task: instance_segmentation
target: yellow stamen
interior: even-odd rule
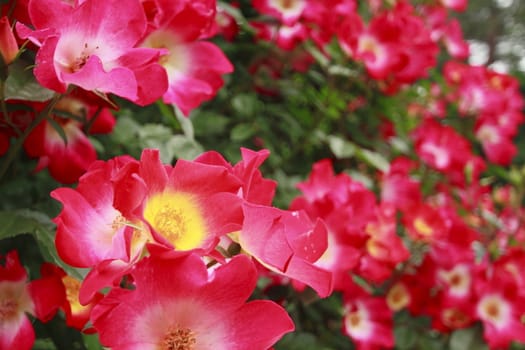
[[[191,250],[199,247],[207,236],[207,232],[206,225],[197,202],[190,194],[178,192],[167,191],[153,196],[147,201],[144,211],[144,217],[156,231],[172,244],[177,250]]]

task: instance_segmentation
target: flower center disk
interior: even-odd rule
[[[154,229],[174,246],[178,250],[191,250],[199,247],[206,236],[206,226],[204,220],[197,202],[190,194],[178,192],[166,191],[153,196],[148,200],[144,209],[144,217]]]
[[[169,330],[164,339],[162,340],[160,348],[162,350],[192,350],[196,342],[196,338],[194,332],[187,328],[176,327]]]

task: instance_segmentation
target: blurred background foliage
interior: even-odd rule
[[[472,63],[501,66],[512,72],[517,71],[525,72],[525,3],[520,0],[476,0],[469,2],[468,10],[457,15],[461,23],[465,38],[473,42],[472,53],[475,57]]]

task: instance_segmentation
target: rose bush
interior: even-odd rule
[[[525,233],[522,222],[525,191],[525,170],[520,135],[524,104],[519,77],[466,63],[469,49],[453,12],[468,10],[466,1],[245,0],[239,1],[140,0],[120,1],[84,0],[0,1],[0,258],[0,349],[9,349],[313,349],[523,349],[525,341]]]

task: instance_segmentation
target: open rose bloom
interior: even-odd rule
[[[174,166],[162,164],[158,150],[146,149],[139,160],[128,157],[118,157],[105,162],[95,162],[81,178],[76,188],[57,188],[51,195],[64,206],[54,221],[57,225],[56,248],[62,259],[71,265],[90,269],[81,284],[58,274],[68,291],[74,286],[75,298],[65,310],[89,312],[93,327],[99,333],[102,344],[117,349],[245,349],[251,347],[267,349],[295,326],[282,307],[270,301],[245,302],[254,290],[258,275],[255,260],[280,275],[312,287],[322,298],[332,293],[332,272],[319,269],[314,264],[326,250],[326,228],[321,220],[313,222],[302,212],[281,210],[270,206],[276,182],[262,178],[259,167],[268,155],[267,151],[242,150],[242,160],[233,166],[215,152],[206,152],[193,161],[179,160]],[[228,252],[235,246],[245,254],[232,257]],[[108,287],[110,292],[103,297],[99,292]],[[85,324],[72,319],[72,325]]]
[[[233,66],[218,46],[208,41],[215,34],[216,2],[207,0],[191,1],[184,0],[176,1],[157,0],[151,1],[87,0],[81,1],[43,0],[11,1],[0,8],[0,56],[2,67],[9,65],[24,51],[30,51],[35,58],[27,68],[32,66],[35,79],[46,91],[49,100],[6,100],[8,104],[23,104],[28,107],[4,116],[5,108],[0,113],[0,156],[9,150],[12,139],[18,138],[27,130],[31,131],[24,141],[24,148],[29,157],[39,159],[35,171],[47,168],[54,179],[65,184],[75,183],[98,157],[89,135],[111,133],[115,120],[107,107],[118,108],[112,98],[116,95],[141,106],[148,105],[160,100],[175,107],[186,115],[206,101],[212,99],[224,83],[222,76],[233,71]],[[28,121],[18,126],[16,115],[23,112],[33,120],[41,121],[34,127]],[[21,64],[29,64],[23,56]],[[51,91],[58,101],[51,99]],[[23,50],[18,49],[25,40]],[[46,112],[46,118],[40,118]]]
[[[11,349],[28,350],[32,348],[35,338],[35,334],[32,323],[28,317],[28,313],[43,322],[49,321],[56,313],[59,307],[66,299],[64,288],[59,279],[54,276],[49,276],[29,282],[26,271],[19,260],[17,251],[11,251],[5,256],[0,256],[0,291],[0,349]]]
[[[133,290],[115,288],[92,311],[92,320],[95,328],[99,331],[102,344],[116,350],[123,349],[161,349],[165,350],[178,349],[210,349],[241,350],[249,348],[260,349],[267,349],[285,333],[294,330],[294,324],[284,309],[271,301],[261,300],[246,302],[256,284],[257,274],[254,266],[246,256],[239,256],[214,270],[207,270],[204,261],[198,256],[193,254],[179,259],[163,259],[147,258],[142,260],[131,274],[133,281]]]
[[[35,77],[43,86],[63,94],[69,85],[73,85],[85,90],[118,95],[140,105],[147,105],[162,97],[166,103],[174,103],[186,114],[214,95],[223,83],[221,75],[232,71],[232,66],[219,48],[213,44],[200,40],[211,37],[216,11],[214,2],[201,0],[196,2],[159,0],[143,3],[138,0],[127,1],[125,5],[120,1],[93,0],[66,2],[59,0],[29,1],[28,12],[31,23],[17,23],[18,34],[39,47],[36,58]]]

